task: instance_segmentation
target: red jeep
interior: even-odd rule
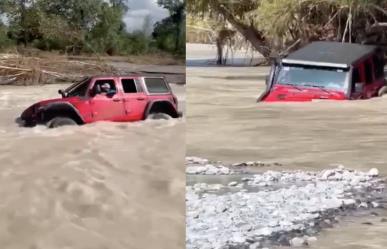
[[[169,86],[162,77],[124,76],[100,76],[96,77],[88,77],[79,82],[72,85],[66,89],[57,91],[62,95],[62,98],[51,99],[38,102],[29,107],[22,113],[20,118],[24,126],[33,126],[37,124],[44,124],[51,128],[59,126],[76,124],[80,125],[100,121],[111,121],[122,122],[139,121],[149,118],[156,119],[177,118],[181,115],[178,112],[178,102],[176,97],[172,92]]]
[[[272,67],[270,74],[266,82],[266,91],[259,97],[258,101],[265,101],[269,102],[278,101],[310,101],[314,99],[347,100],[356,99],[364,99],[383,95],[387,90],[384,73],[384,54],[378,47],[374,46],[344,43],[334,42],[313,42],[301,49],[290,54],[286,57],[276,61]]]

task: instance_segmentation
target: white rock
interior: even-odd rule
[[[260,229],[256,232],[257,235],[261,235],[266,236],[271,235],[273,233],[272,229],[269,228],[269,227],[265,227]]]
[[[373,208],[377,208],[380,207],[380,204],[376,202],[371,202],[371,204]]]
[[[221,167],[219,170],[221,174],[226,175],[230,174],[230,172],[231,172],[229,168],[225,167]]]
[[[231,240],[236,243],[242,243],[246,241],[245,236],[244,238],[243,234],[239,233],[235,233],[232,235],[232,239]]]
[[[235,186],[238,188],[243,188],[245,186],[243,185],[245,184],[241,183]]]
[[[210,164],[206,164],[208,165],[205,165],[205,172],[203,172],[207,175],[216,175],[218,173],[218,169],[214,166]]]
[[[230,186],[237,186],[238,184],[238,182],[234,181],[232,182],[231,182],[227,185]]]
[[[294,238],[290,240],[290,245],[293,247],[301,247],[305,245],[307,245],[307,241],[303,238],[297,237]]]
[[[260,248],[260,242],[256,242],[252,244],[249,246],[249,249],[256,249]]]
[[[325,180],[329,178],[330,177],[335,175],[335,171],[333,170],[325,170],[322,175],[321,178]]]
[[[379,170],[377,168],[373,168],[369,170],[368,175],[372,177],[377,177],[379,174]]]
[[[189,174],[198,174],[198,167],[191,166],[186,168],[186,173]]]
[[[310,236],[306,236],[306,238],[305,238],[308,244],[312,244],[317,241],[317,238],[313,236],[309,237]]]
[[[342,201],[344,206],[351,206],[356,204],[356,200],[352,199],[345,199],[343,200]]]
[[[197,164],[204,164],[208,163],[208,160],[203,158],[195,157],[186,157],[186,161]]]

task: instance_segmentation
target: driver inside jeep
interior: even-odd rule
[[[100,86],[101,90],[102,95],[103,94],[106,94],[110,92],[111,91],[111,87],[109,83],[106,82],[104,83]]]

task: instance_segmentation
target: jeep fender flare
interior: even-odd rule
[[[179,117],[179,113],[171,102],[167,100],[155,100],[157,101],[152,101],[148,103],[145,109],[144,115],[143,119],[146,119],[147,117],[151,112],[152,108],[154,108],[154,107],[162,109],[164,112],[165,113],[169,115],[173,118],[177,118]]]
[[[82,116],[76,108],[71,104],[67,102],[54,102],[56,103],[51,103],[42,107],[43,108],[39,109],[39,113],[40,121],[44,123],[47,122],[51,119],[58,116],[66,116],[73,119],[79,124],[83,124],[85,123],[82,117]]]

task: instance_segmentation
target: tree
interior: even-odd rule
[[[187,0],[188,11],[191,15],[221,19],[229,23],[259,52],[265,57],[275,56],[280,53],[287,52],[313,40],[330,40],[365,43],[370,42],[381,44],[387,42],[386,32],[383,32],[381,22],[386,22],[387,4],[385,0],[290,0],[250,0],[232,1],[210,0]]]
[[[186,33],[184,32],[185,24],[185,0],[158,0],[158,4],[169,11],[170,16],[155,25],[155,30],[154,34],[157,38],[157,35],[165,37],[161,32],[168,30],[171,30],[167,27],[161,27],[164,25],[172,25],[175,32],[175,49],[174,47],[175,52],[181,51],[183,46],[185,47],[185,36],[181,35]]]
[[[169,10],[170,16],[157,24],[154,39],[149,35],[148,27],[150,23],[149,16],[145,21],[144,31],[127,33],[123,18],[128,9],[127,0],[4,0],[0,0],[0,17],[6,16],[8,26],[0,25],[1,42],[5,43],[3,36],[7,35],[10,41],[45,50],[55,50],[77,54],[82,52],[114,55],[112,54],[145,53],[157,49],[155,44],[159,44],[158,48],[172,53],[181,53],[185,47],[184,36],[184,21],[185,17],[184,2],[176,0],[159,1],[159,4]]]
[[[204,17],[206,13],[213,18],[221,18],[229,23],[243,36],[250,42],[252,46],[264,56],[269,57],[271,52],[267,41],[261,30],[254,26],[254,16],[250,15],[250,13],[259,7],[260,1],[256,0],[227,1],[212,0],[187,0],[187,6],[189,13],[196,15],[200,15]]]

